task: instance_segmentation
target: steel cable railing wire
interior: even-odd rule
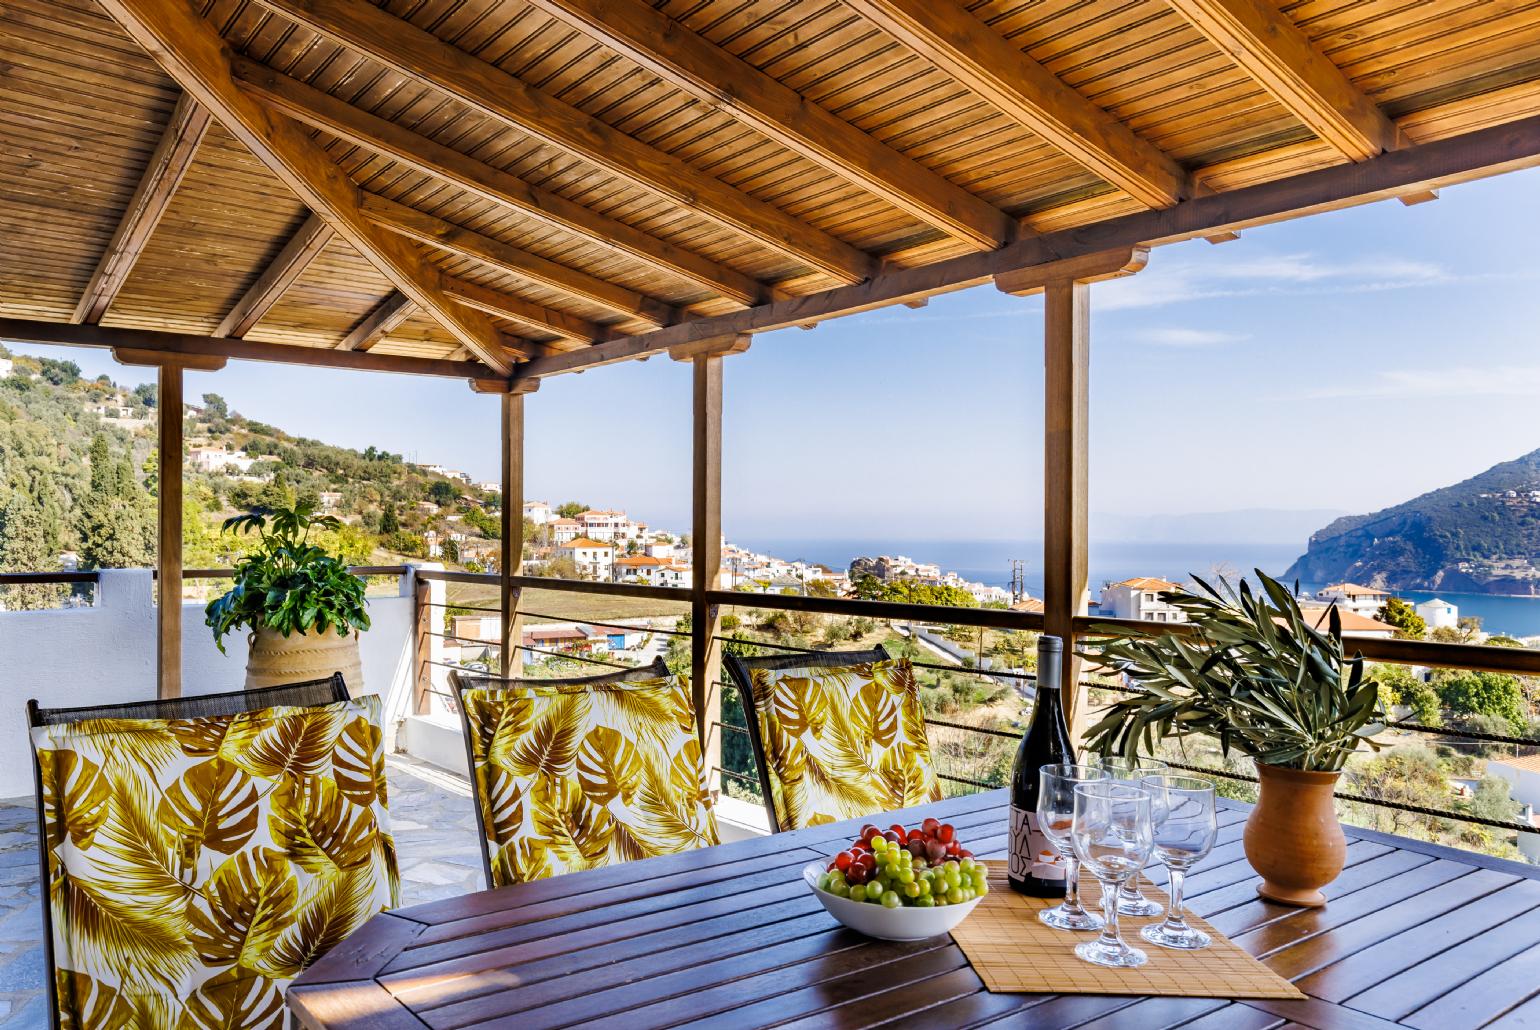
[[[690,632],[684,631],[654,628],[650,626],[637,626],[597,621],[592,619],[563,617],[520,609],[518,614],[529,617],[548,619],[559,622],[569,622],[577,624],[668,635],[673,636],[691,636]],[[637,618],[652,618],[648,616],[640,616]],[[655,616],[659,617],[672,617],[670,616]]]
[[[1036,676],[1031,673],[1018,673],[1005,670],[998,671],[918,661],[911,659],[912,667],[990,678],[1003,677],[1035,682]],[[746,639],[738,637],[716,636],[714,640],[725,643],[734,643],[747,646],[761,647],[793,653],[812,654],[821,654],[827,652],[816,649]]]

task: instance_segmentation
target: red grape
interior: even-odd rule
[[[899,833],[892,830],[889,830],[881,835],[891,843],[899,843],[902,839]]]
[[[944,843],[949,843],[953,841],[955,836],[955,828],[950,824],[941,824],[936,832],[937,839]]]
[[[933,817],[928,817],[922,822],[921,827],[924,832],[929,835],[935,834],[940,825],[939,821]]]
[[[890,826],[891,830],[898,834],[901,840],[903,839],[907,832],[903,825],[899,823],[895,823]]]
[[[847,870],[852,863],[854,857],[849,851],[839,853],[834,860],[835,866],[842,870]]]
[[[926,842],[926,857],[929,862],[933,864],[941,861],[944,857],[946,853],[946,848],[941,842],[934,840]]]
[[[875,834],[880,833],[879,828],[872,824],[865,824],[862,828],[860,834],[860,838],[864,840],[868,840]]]
[[[914,828],[907,831],[905,835],[905,842],[910,843],[918,841],[923,839],[925,835],[923,831],[918,828]]]
[[[957,853],[957,858],[970,858],[974,857],[973,853],[969,850],[965,849],[960,849]]]

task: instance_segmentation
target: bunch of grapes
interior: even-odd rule
[[[928,817],[921,825],[907,830],[899,823],[884,831],[868,823],[849,849],[836,855],[819,879],[819,889],[854,901],[876,903],[892,909],[900,906],[931,907],[965,903],[988,893],[988,868],[957,842],[954,827]]]

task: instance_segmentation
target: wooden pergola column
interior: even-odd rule
[[[179,698],[182,693],[182,635],[183,533],[184,371],[189,368],[211,372],[224,368],[225,358],[179,355],[114,347],[113,356],[121,365],[154,366],[157,370],[157,540],[156,569],[157,615],[157,694],[160,699]]]
[[[1017,296],[1044,292],[1045,423],[1044,446],[1044,633],[1060,637],[1066,646],[1060,686],[1072,738],[1079,738],[1082,710],[1078,660],[1074,656],[1074,619],[1087,613],[1089,591],[1088,572],[1089,283],[1137,273],[1148,260],[1148,248],[1135,246],[1023,269],[995,276],[997,288]]]
[[[502,558],[500,565],[500,605],[501,617],[500,650],[502,674],[506,677],[519,677],[523,671],[522,631],[523,617],[519,610],[520,592],[513,579],[521,573],[524,542],[522,509],[524,502],[525,426],[524,398],[538,388],[538,379],[511,383],[509,391],[501,397],[501,483],[502,495],[501,528]]]
[[[746,351],[752,339],[746,333],[670,348],[669,355],[675,360],[693,363],[692,431],[692,556],[691,613],[692,643],[691,684],[708,783],[719,790],[721,758],[721,729],[711,732],[713,723],[721,723],[721,623],[719,607],[708,602],[708,591],[716,588],[721,568],[721,473],[722,451],[721,426],[723,399],[722,361],[725,356]]]

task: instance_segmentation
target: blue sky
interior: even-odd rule
[[[1208,512],[1255,508],[1372,511],[1540,447],[1540,274],[1531,243],[1540,228],[1540,172],[1529,171],[1445,190],[1441,200],[1409,208],[1393,201],[1247,231],[1235,242],[1216,246],[1200,241],[1158,248],[1139,276],[1093,288],[1092,511],[1124,514]],[[724,523],[729,533],[767,537],[1037,538],[1041,522],[1041,302],[981,288],[934,299],[925,310],[893,309],[757,337],[751,351],[726,363]],[[689,516],[689,368],[658,358],[549,379],[527,402],[530,496],[626,508],[655,525],[684,526]],[[224,372],[189,374],[188,396],[218,391],[239,411],[303,435],[361,448],[370,444],[495,479],[497,403],[458,382],[232,362]],[[144,371],[117,366],[100,351],[20,348],[75,359],[88,373],[136,383]]]

